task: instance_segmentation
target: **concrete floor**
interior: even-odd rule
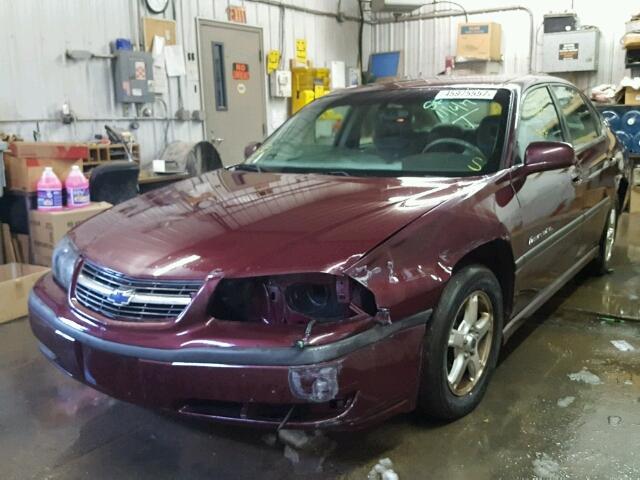
[[[640,356],[635,352],[620,352],[610,341],[623,339],[640,350],[640,324],[628,320],[640,318],[640,214],[632,220],[623,216],[615,256],[616,272],[601,279],[580,275],[533,317],[507,346],[488,393],[480,407],[466,418],[448,425],[428,422],[413,415],[400,416],[370,431],[330,436],[331,452],[285,456],[282,444],[269,445],[264,441],[265,432],[187,421],[115,401],[76,383],[52,367],[40,356],[25,320],[0,326],[0,478],[11,479],[216,478],[330,478],[363,479],[379,458],[389,457],[401,479],[512,479],[517,478],[640,479],[640,458],[636,452],[640,429]]]

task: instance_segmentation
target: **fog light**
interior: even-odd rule
[[[289,384],[292,393],[298,398],[318,403],[330,401],[335,398],[338,393],[339,388],[338,383],[338,375],[340,368],[339,364],[316,367],[305,366],[301,367],[291,367],[289,370]]]

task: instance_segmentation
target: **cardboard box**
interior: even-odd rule
[[[34,285],[39,278],[49,271],[49,268],[33,265],[17,263],[9,263],[11,264],[0,265],[0,306],[0,323],[6,322],[26,316],[28,312],[28,295]]]
[[[52,167],[59,179],[64,183],[73,165],[77,165],[82,168],[82,160],[58,159],[48,159],[17,157],[11,154],[5,155],[5,162],[7,182],[7,189],[12,190],[19,191],[28,193],[37,191],[37,183],[40,178],[45,167]]]
[[[635,49],[640,48],[640,33],[627,33],[623,38],[623,47],[626,49]]]
[[[492,21],[487,23],[467,23],[459,24],[458,29],[456,56],[466,59],[497,60],[501,60],[502,56],[501,43],[501,25]]]
[[[5,164],[7,185],[7,189],[25,192],[36,192],[37,183],[45,167],[50,166],[63,183],[74,164],[82,167],[82,160],[89,157],[89,150],[87,144],[69,143],[35,142],[14,142],[9,145],[9,150],[5,156]]]
[[[624,105],[640,105],[640,90],[631,88],[627,86],[625,88]]]
[[[9,147],[9,153],[17,157],[47,159],[60,159],[75,160],[89,157],[89,150],[87,144],[62,142],[12,142]]]
[[[50,266],[52,253],[56,245],[64,236],[68,231],[78,224],[110,208],[111,204],[104,202],[92,203],[87,207],[75,209],[65,209],[58,211],[42,211],[34,210],[30,212],[30,226],[31,254],[34,264],[39,265]]]

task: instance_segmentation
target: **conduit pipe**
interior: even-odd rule
[[[445,18],[506,12],[515,11],[522,11],[528,14],[529,20],[529,72],[533,72],[535,63],[534,54],[535,37],[534,17],[533,13],[529,8],[519,5],[499,7],[462,11],[452,10],[414,15],[392,17],[372,20],[364,19],[364,23],[372,26],[379,25]],[[314,9],[290,4],[275,0],[247,0],[252,2],[309,14],[333,18],[337,21],[344,21],[361,22],[361,18],[344,14],[339,11],[335,12]]]
[[[514,11],[522,11],[528,14],[529,18],[529,74],[535,70],[534,66],[535,62],[534,55],[535,36],[534,17],[532,11],[526,7],[518,5],[510,6],[490,8],[474,10],[466,10],[466,16]],[[374,25],[379,25],[406,22],[444,18],[459,16],[465,16],[465,12],[459,11],[448,11],[446,12],[434,12],[422,14],[405,16],[390,18],[378,19],[368,23]]]

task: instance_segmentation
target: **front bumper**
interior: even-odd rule
[[[430,311],[387,326],[378,326],[334,343],[301,349],[276,347],[227,348],[223,347],[166,349],[135,345],[105,340],[82,326],[76,312],[69,306],[63,291],[47,276],[36,285],[29,299],[29,316],[32,329],[45,356],[72,377],[115,398],[153,408],[169,409],[183,414],[234,423],[275,426],[286,420],[287,428],[360,428],[395,414],[414,409],[417,392],[423,334]],[[317,402],[307,396],[315,379],[322,377],[325,398]]]

